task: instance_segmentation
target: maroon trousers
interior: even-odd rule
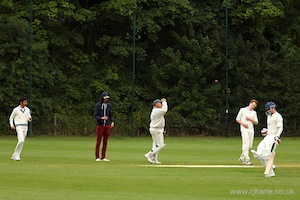
[[[105,126],[97,125],[96,129],[97,137],[95,152],[95,155],[96,159],[99,158],[99,152],[100,144],[103,136],[103,142],[102,146],[101,159],[105,158],[106,156],[106,151],[108,139],[111,131],[111,126]]]

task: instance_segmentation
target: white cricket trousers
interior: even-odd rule
[[[22,151],[26,136],[27,136],[28,128],[28,126],[16,126],[16,129],[18,142],[15,148],[15,150],[12,156],[14,158],[20,159],[20,155]]]
[[[164,141],[164,136],[163,134],[164,128],[149,128],[149,131],[152,137],[152,147],[151,154],[157,158],[158,152],[165,146]]]
[[[252,148],[254,136],[254,132],[247,131],[243,131],[241,132],[242,140],[242,153],[240,157],[243,160],[250,160],[249,154],[249,150]]]
[[[266,167],[267,164],[271,154],[272,148],[275,148],[273,145],[275,141],[275,139],[274,139],[276,135],[274,134],[267,134],[262,141],[261,141],[257,147],[257,151],[256,151],[259,156],[257,159],[262,163],[262,165]],[[272,167],[268,175],[270,175],[274,176],[275,174],[275,173]]]

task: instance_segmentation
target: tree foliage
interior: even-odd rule
[[[226,79],[225,75],[226,67],[226,6],[228,10],[228,91],[230,134],[238,134],[238,126],[235,122],[235,117],[239,108],[247,105],[253,97],[260,102],[258,109],[260,120],[260,127],[264,126],[263,106],[269,100],[275,101],[285,120],[285,132],[291,134],[299,134],[300,128],[299,117],[297,112],[300,105],[299,73],[300,67],[300,27],[300,2],[293,0],[202,0],[110,0],[106,1],[84,0],[45,0],[33,1],[32,44],[29,39],[29,15],[30,11],[29,2],[21,0],[16,1],[4,0],[0,2],[0,26],[1,30],[0,45],[0,79],[1,121],[2,127],[7,127],[7,119],[13,107],[17,105],[19,96],[28,96],[29,86],[29,68],[32,67],[33,89],[31,102],[34,119],[34,131],[39,134],[92,134],[94,130],[94,121],[92,115],[95,103],[99,100],[102,90],[110,93],[117,125],[114,132],[118,134],[130,134],[130,124],[133,119],[135,135],[147,133],[152,100],[164,97],[168,99],[170,109],[166,116],[168,129],[171,134],[224,134]],[[30,66],[29,44],[33,48],[32,66]],[[133,52],[136,52],[135,57],[137,65],[133,66]],[[58,120],[56,126],[53,125],[54,118]],[[134,110],[134,120],[130,113]],[[134,38],[136,46],[132,47]]]

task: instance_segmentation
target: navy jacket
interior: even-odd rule
[[[105,93],[107,92],[103,92],[102,95],[101,100],[97,103],[95,107],[94,116],[97,122],[97,125],[103,125],[101,126],[111,125],[111,124],[114,120],[113,116],[112,115],[112,106],[111,104],[107,102],[106,115],[107,117],[108,115],[108,120],[103,120],[100,118],[104,116],[104,107],[102,106],[103,104],[103,97],[109,94]]]

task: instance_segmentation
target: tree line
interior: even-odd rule
[[[30,88],[32,89],[32,96],[29,102],[34,120],[32,124],[34,134],[64,134],[89,135],[95,133],[95,122],[93,118],[93,110],[103,91],[109,92],[116,122],[113,133],[121,135],[139,135],[148,134],[149,118],[153,99],[165,97],[168,101],[169,111],[166,116],[167,124],[167,135],[237,135],[239,126],[234,120],[239,109],[247,105],[252,98],[257,99],[259,103],[257,110],[260,122],[257,128],[257,133],[265,125],[264,104],[271,100],[275,102],[284,118],[285,134],[290,135],[299,135],[300,127],[298,111],[300,106],[300,48],[300,2],[295,0],[107,0],[41,0],[32,2],[21,0],[1,0],[0,5],[0,81],[1,85],[0,92],[1,107],[0,112],[1,134],[8,134],[8,118],[12,108],[16,106],[21,95],[28,97]],[[29,22],[31,9],[33,14],[31,25]],[[29,82],[31,69],[33,82]],[[225,106],[228,100],[228,114]],[[30,46],[33,50],[30,58]]]

